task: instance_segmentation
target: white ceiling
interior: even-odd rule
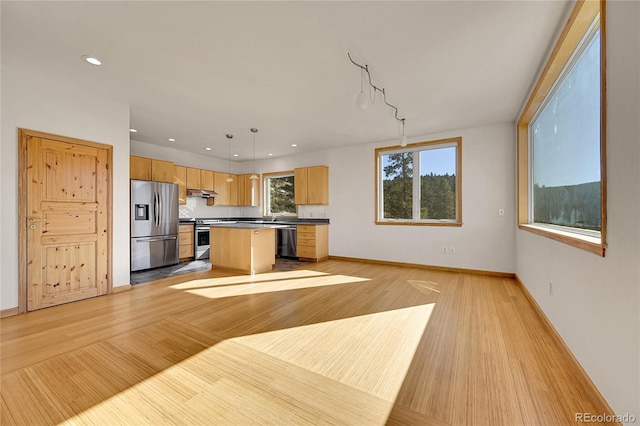
[[[91,94],[131,104],[131,126],[140,130],[132,139],[226,159],[227,153],[226,133],[235,134],[232,151],[240,154],[239,161],[252,158],[251,127],[258,127],[256,158],[265,158],[269,151],[276,156],[397,138],[397,128],[390,109],[379,102],[362,112],[354,104],[360,89],[360,71],[347,59],[347,50],[360,63],[368,64],[375,84],[386,88],[389,101],[399,107],[399,115],[405,117],[408,136],[514,120],[547,51],[571,6],[565,1],[270,2],[145,2],[2,2],[2,61],[16,66],[45,67],[50,78]],[[79,58],[88,53],[104,61],[101,67],[90,66]]]

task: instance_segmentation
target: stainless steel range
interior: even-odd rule
[[[210,227],[212,224],[227,223],[231,222],[219,219],[197,219],[195,227],[195,260],[210,259]]]

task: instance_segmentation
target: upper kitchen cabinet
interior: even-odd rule
[[[179,188],[179,194],[178,196],[179,200],[179,204],[182,205],[186,204],[186,192],[187,168],[183,166],[174,166],[174,183],[178,184]]]
[[[313,167],[297,168],[294,171],[295,187],[295,203],[298,205],[329,205],[328,166],[314,166]]]
[[[187,189],[202,189],[201,184],[201,169],[192,168],[186,167],[186,181]]]
[[[243,174],[238,176],[238,184],[237,191],[238,195],[237,204],[239,206],[260,206],[260,179],[249,179],[253,174]]]
[[[130,156],[130,179],[140,180],[144,180],[148,181],[152,180],[152,160],[149,158],[134,156]]]
[[[173,162],[151,159],[151,181],[174,183],[174,166]]]
[[[201,170],[201,189],[207,191],[215,191],[214,178],[214,172],[210,170]]]
[[[238,199],[237,195],[238,181],[238,176],[236,175],[219,172],[214,172],[214,177],[215,191],[218,195],[215,199],[215,205],[220,206],[236,206]],[[227,182],[227,177],[230,177],[234,180],[231,182]]]

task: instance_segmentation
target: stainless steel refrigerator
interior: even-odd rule
[[[131,271],[135,271],[169,265],[178,263],[178,224],[179,220],[178,207],[178,185],[167,183],[131,180]]]

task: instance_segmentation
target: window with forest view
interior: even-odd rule
[[[571,65],[560,79],[529,127],[532,144],[531,166],[532,170],[532,213],[534,223],[555,225],[599,232],[601,228],[601,188],[600,127],[601,104],[600,77],[600,32],[597,28],[586,38],[582,48]]]
[[[281,174],[264,175],[265,215],[295,215],[297,211],[296,209],[294,187],[294,176],[293,172],[279,173]]]
[[[376,150],[377,166],[378,214],[377,223],[397,223],[410,222],[418,224],[460,224],[459,198],[460,178],[461,138],[413,144],[405,148],[383,148]]]

